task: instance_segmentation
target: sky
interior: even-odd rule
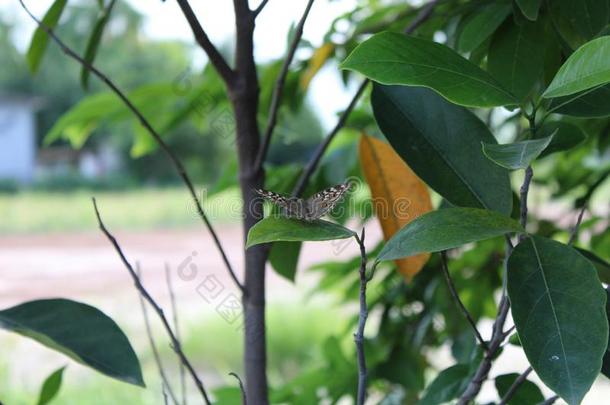
[[[282,56],[285,51],[287,34],[291,24],[296,24],[300,18],[307,2],[306,0],[270,0],[266,7],[257,20],[255,35],[255,55],[258,61],[264,61]],[[192,34],[175,0],[127,0],[130,4],[145,16],[145,34],[153,38],[192,41]],[[339,78],[336,66],[329,66],[321,71],[311,85],[311,101],[321,116],[323,125],[327,128],[333,126],[337,112],[345,108],[351,98],[351,93],[355,88],[345,89]],[[234,33],[234,20],[232,10],[232,0],[192,0],[190,3],[212,41],[218,44],[227,44]],[[314,3],[304,30],[303,38],[316,45],[321,45],[323,37],[333,19],[356,5],[357,0],[319,0]],[[0,13],[19,23],[16,38],[19,48],[26,49],[35,26],[20,7],[18,0],[0,0]],[[28,7],[38,16],[42,17],[51,4],[53,0],[24,0]],[[197,51],[194,56],[196,65],[202,63],[205,59],[202,52]],[[251,0],[251,7],[255,7],[259,1]]]

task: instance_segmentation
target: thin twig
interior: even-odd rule
[[[522,373],[517,377],[506,393],[502,398],[498,405],[506,405],[510,401],[517,391],[526,380],[528,375],[533,371],[533,368],[530,366]]]
[[[177,340],[182,344],[182,342],[179,325],[178,312],[177,304],[171,275],[171,271],[168,262],[165,265],[165,272],[166,282],[170,298],[171,307],[172,311],[172,315],[173,325]],[[180,362],[179,373],[181,392],[182,404],[186,405],[187,401],[186,394],[186,389],[185,370],[184,366]]]
[[[509,336],[516,328],[516,325],[512,325],[509,329],[507,329],[504,333],[505,338]]]
[[[225,59],[211,41],[196,16],[187,0],[177,0],[178,3],[192,31],[196,41],[206,53],[211,63],[223,79],[226,84],[229,85],[235,80],[235,73],[227,63]]]
[[[230,372],[229,375],[232,376],[237,379],[241,393],[242,399],[242,405],[247,405],[247,397],[245,389],[242,381],[238,374],[234,373],[235,372]]]
[[[165,371],[155,340],[145,302],[142,294],[138,292],[138,296],[144,321],[146,332],[153,355],[154,360],[158,370],[162,383],[163,394],[165,395],[169,394],[174,404],[178,405],[179,403],[172,389]],[[142,284],[142,273],[138,262],[136,262],[136,274]]]
[[[263,0],[259,5],[253,12],[255,17],[256,17],[260,14],[267,4],[269,0]]]
[[[478,368],[466,389],[457,402],[458,405],[466,405],[473,401],[479,393],[483,383],[488,377],[492,364],[497,353],[508,334],[503,331],[504,327],[510,308],[510,302],[508,298],[506,285],[507,281],[507,263],[513,248],[510,238],[506,236],[506,252],[503,282],[503,289],[497,315],[492,328],[492,336],[489,342],[489,349],[480,363]],[[527,221],[528,203],[527,199],[533,173],[530,165],[525,172],[525,176],[520,191],[520,219],[521,225],[525,228]],[[519,240],[523,239],[523,235],[519,235]]]
[[[481,346],[485,351],[488,351],[488,347],[487,344],[481,335],[476,325],[476,323],[467,309],[460,298],[452,279],[448,269],[447,258],[446,251],[441,251],[441,265],[445,279],[449,288],[451,294],[454,300],[472,328],[476,338]]]
[[[315,0],[309,0],[307,4],[300,20],[295,30],[293,39],[289,47],[283,64],[273,90],[272,98],[268,115],[268,120],[265,132],[263,136],[263,141],[256,158],[255,168],[260,168],[263,164],[267,154],[270,145],[273,132],[276,126],[280,106],[286,81],[289,71],[290,66],[293,60],[302,37],[306,21]]]
[[[349,116],[357,104],[361,96],[369,83],[368,79],[363,80],[346,109],[341,115],[335,126],[316,149],[311,158],[308,162],[298,182],[292,192],[292,196],[300,196],[304,191],[309,180],[315,171],[323,155],[330,144],[339,131],[343,128]]]
[[[91,72],[109,87],[114,92],[130,111],[134,114],[141,124],[149,133],[168,157],[186,186],[197,208],[198,214],[209,231],[231,277],[238,287],[244,292],[244,287],[239,281],[229,261],[226,253],[220,241],[218,236],[203,209],[202,203],[197,195],[195,188],[182,163],[144,116],[140,110],[135,106],[121,89],[102,72],[93,65],[86,61],[64,43],[53,31],[34,16],[24,3],[23,0],[19,0],[20,4],[26,12],[48,35],[61,49],[67,55],[76,61]]]
[[[365,238],[365,229],[363,227],[360,238],[356,233],[354,236],[360,248],[361,262],[359,272],[360,282],[359,305],[360,303],[359,317],[357,331],[354,335],[354,339],[357,351],[358,367],[358,380],[357,405],[364,405],[366,398],[368,372],[366,364],[366,360],[364,348],[364,332],[368,315],[368,309],[366,299],[367,284],[371,279],[375,270],[376,262],[371,271],[371,275],[367,276],[366,272],[367,258],[366,249],[364,244]]]
[[[165,383],[162,383],[162,392],[164,403],[166,405],[170,404],[169,403],[167,394],[166,389]]]
[[[323,155],[334,138],[344,126],[367,86],[369,82],[369,79],[364,79],[359,86],[347,107],[340,116],[336,124],[322,142],[316,149],[307,164],[295,187],[292,192],[292,196],[301,196],[304,191],[309,180],[318,166]],[[439,0],[434,0],[422,7],[418,15],[413,19],[404,32],[408,35],[412,33],[422,24],[430,18]]]
[[[133,280],[135,287],[146,301],[150,304],[160,319],[170,339],[174,351],[180,359],[189,372],[193,380],[206,404],[211,404],[206,390],[201,380],[198,376],[194,368],[185,354],[162,309],[152,297],[143,285],[134,269],[124,254],[116,238],[108,231],[103,222],[99,211],[94,197],[92,200],[99,227],[111,243]]]
[[[578,235],[579,229],[582,222],[583,217],[584,213],[586,210],[587,206],[587,202],[585,201],[580,210],[579,214],[577,218],[577,221],[572,230],[568,241],[568,245],[572,245],[575,241]]]
[[[555,403],[559,398],[559,397],[560,396],[556,395],[554,396],[553,396],[544,401],[541,405],[551,405]]]

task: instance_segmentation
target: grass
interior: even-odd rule
[[[0,223],[0,234],[17,234],[95,230],[97,226],[91,203],[91,196],[96,198],[106,220],[110,223],[121,224],[122,229],[137,230],[146,230],[164,228],[181,228],[201,225],[194,204],[183,186],[173,188],[144,188],[118,192],[110,191],[95,191],[49,192],[25,191],[14,194],[0,194],[0,211],[3,217]],[[208,198],[202,193],[206,212],[215,223],[236,222],[240,217],[241,203],[236,189],[212,195]]]

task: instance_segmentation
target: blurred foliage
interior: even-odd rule
[[[188,54],[180,44],[153,44],[139,37],[140,17],[120,5],[114,10],[110,27],[120,27],[107,32],[96,60],[117,82],[134,91],[152,83],[164,85],[168,91],[143,101],[141,107],[151,115],[154,124],[166,130],[170,146],[186,159],[189,171],[199,180],[213,182],[209,195],[232,189],[237,183],[237,163],[233,150],[229,105],[222,83],[208,66],[201,71],[186,70]],[[370,395],[385,404],[416,403],[439,370],[434,355],[448,345],[456,365],[467,363],[477,354],[471,331],[453,302],[443,278],[438,255],[433,255],[427,265],[407,284],[391,265],[383,264],[370,285],[369,306],[374,321],[368,325],[366,347],[370,373]],[[385,30],[403,31],[420,11],[405,1],[360,0],[355,9],[335,19],[321,44],[302,43],[287,82],[279,122],[267,162],[267,188],[288,192],[309,156],[323,135],[322,126],[306,95],[318,69],[341,61],[369,34]],[[577,128],[578,140],[587,137],[567,152],[549,154],[534,163],[533,194],[545,195],[545,203],[527,224],[541,236],[566,240],[575,221],[574,211],[587,201],[591,209],[576,244],[609,261],[610,237],[607,227],[610,163],[610,118],[586,119],[556,115],[551,118],[558,125]],[[317,264],[306,272],[319,278],[311,294],[330,294],[348,312],[345,328],[297,348],[308,352],[290,355],[300,365],[284,375],[290,378],[273,378],[272,397],[273,403],[336,403],[339,399],[352,396],[355,391],[356,369],[352,334],[357,317],[354,305],[358,297],[358,257]],[[3,88],[44,94],[53,100],[53,108],[41,116],[41,129],[48,130],[64,110],[77,108],[104,90],[92,81],[93,96],[85,97],[78,85],[78,67],[51,48],[36,79],[23,72],[23,59],[10,44],[6,24],[0,31],[0,45],[4,56],[9,54],[7,68],[0,71],[0,84]],[[450,270],[461,298],[476,321],[496,317],[495,295],[501,287],[504,242],[498,238],[451,251]],[[135,171],[159,179],[171,175],[166,163],[143,133],[133,129],[133,119],[118,113],[109,118],[105,113],[94,119],[76,115],[79,131],[60,131],[63,139],[93,136],[86,143],[110,139],[139,157],[130,163]],[[360,131],[382,137],[370,111],[370,103],[362,101],[331,145],[305,194],[309,194],[350,177],[363,180],[356,153]],[[487,3],[483,1],[441,1],[433,17],[418,30],[417,35],[434,39],[462,52],[459,39]],[[538,17],[545,30],[546,51],[543,69],[536,72],[533,89],[543,89],[563,61],[588,33],[567,23],[553,31],[550,18],[563,19],[560,11],[543,8]],[[501,141],[521,140],[528,124],[519,116],[499,107],[490,111],[475,111]],[[59,32],[67,41],[83,49],[83,36],[78,21],[92,21],[93,12],[72,7]],[[261,92],[260,124],[265,126],[272,86],[282,63],[280,59],[260,68]],[[376,226],[363,198],[343,202],[357,213],[337,209],[334,218],[343,224],[354,219],[367,226]],[[492,31],[470,51],[461,53],[486,68]],[[232,384],[215,392],[224,404],[238,401],[239,393]],[[520,25],[525,17],[514,6],[506,17]],[[342,71],[344,83],[351,89],[358,79],[352,72]],[[159,83],[157,71],[174,72],[173,80]],[[285,327],[309,331],[308,321]],[[277,364],[272,373],[283,374],[286,364]],[[117,133],[113,138],[94,136],[99,133]],[[369,253],[373,259],[381,246]]]

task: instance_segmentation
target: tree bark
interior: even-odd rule
[[[263,187],[265,178],[264,168],[256,166],[256,159],[260,146],[260,134],[257,119],[259,103],[259,86],[256,67],[253,54],[253,37],[255,16],[243,0],[234,0],[236,13],[237,41],[235,60],[236,77],[230,88],[230,95],[233,106],[236,123],[236,136],[239,167],[239,179],[243,201],[243,229],[245,242],[249,229],[263,218],[262,204],[254,204],[256,197],[254,189]],[[257,245],[245,251],[243,308],[244,312],[244,362],[247,400],[251,404],[268,404],[268,392],[266,372],[265,288],[265,265],[267,258],[267,248],[263,245]]]

